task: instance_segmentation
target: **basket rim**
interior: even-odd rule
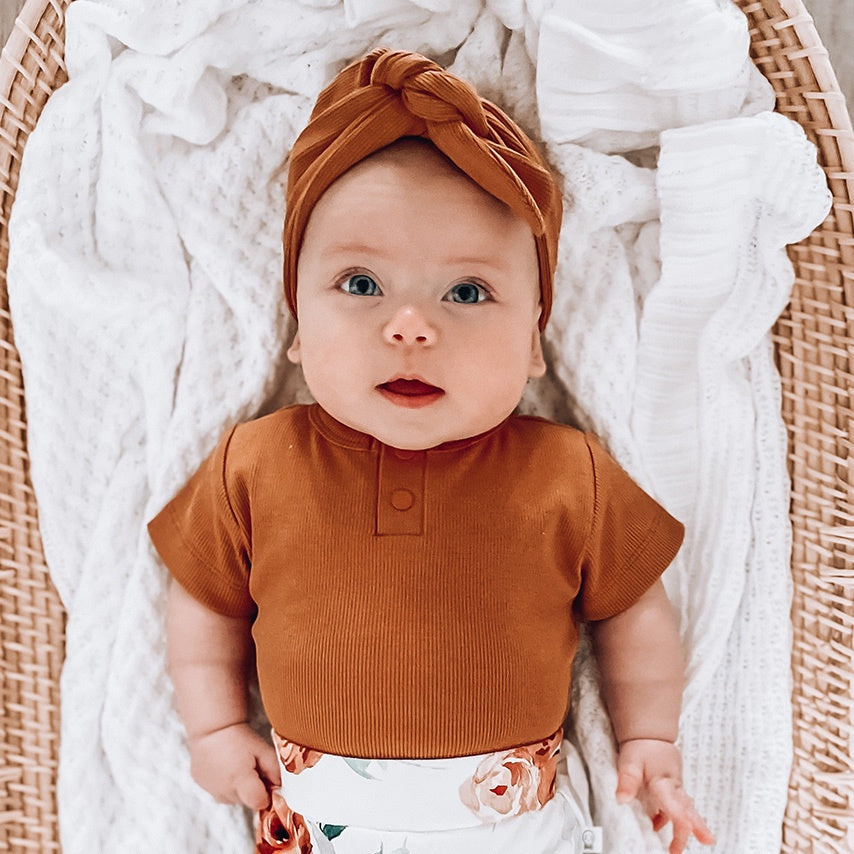
[[[780,7],[789,17],[779,26],[792,27],[802,47],[799,53],[804,55],[809,61],[828,112],[832,129],[838,131],[837,138],[842,163],[846,171],[854,172],[854,132],[849,108],[832,64],[829,52],[823,42],[815,22],[803,0],[778,0]],[[849,195],[854,195],[854,186],[849,182]],[[854,181],[853,173],[849,181]]]
[[[9,100],[18,74],[26,76],[26,71],[23,67],[22,60],[32,42],[37,42],[36,30],[39,22],[47,8],[52,7],[58,11],[55,0],[26,0],[13,24],[11,31],[0,53],[0,112],[10,107]]]

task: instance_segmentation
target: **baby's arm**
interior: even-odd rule
[[[249,620],[223,616],[202,605],[176,582],[170,584],[167,624],[167,655],[169,672],[175,688],[178,711],[186,727],[193,779],[222,803],[242,803],[257,811],[269,805],[268,784],[280,785],[280,775],[275,750],[248,726],[247,672],[252,660],[252,644]]]
[[[684,675],[684,665],[679,636],[672,610],[662,583],[658,581],[630,608],[614,617],[591,624],[595,649],[601,672],[602,690],[619,746],[617,799],[624,803],[637,796],[653,819],[654,827],[658,829],[669,821],[673,822],[673,839],[670,849],[671,854],[682,852],[692,833],[701,843],[710,844],[714,841],[711,833],[696,811],[691,799],[682,788],[681,756],[674,743],[677,737]]]

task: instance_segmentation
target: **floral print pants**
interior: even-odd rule
[[[291,852],[298,854],[507,854],[579,854],[582,850],[581,836],[586,823],[561,757],[562,731],[558,731],[540,742],[486,754],[445,759],[357,759],[322,753],[294,744],[273,733],[282,773],[282,787],[272,792],[272,804],[259,815],[256,827],[256,854]]]

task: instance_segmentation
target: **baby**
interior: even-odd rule
[[[680,546],[683,528],[629,478],[592,437],[566,426],[513,414],[528,380],[546,371],[539,336],[548,318],[561,212],[559,187],[532,143],[509,118],[463,82],[422,56],[380,49],[347,68],[324,90],[290,157],[285,228],[285,290],[299,328],[287,354],[302,370],[316,404],[286,408],[231,430],[184,488],[149,525],[152,540],[172,573],[168,625],[169,666],[188,737],[194,779],[219,800],[258,809],[257,852],[581,852],[584,821],[559,752],[579,620],[590,625],[601,674],[602,690],[619,746],[617,800],[640,798],[657,828],[672,821],[671,852],[681,852],[692,835],[707,845],[714,840],[681,786],[681,759],[676,744],[683,675],[678,633],[660,577]],[[259,737],[248,724],[247,684],[254,657],[274,745]]]

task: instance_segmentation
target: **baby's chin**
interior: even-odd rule
[[[412,408],[396,403],[379,392],[369,405],[347,406],[347,401],[333,395],[314,395],[315,400],[327,413],[344,426],[372,437],[386,446],[403,451],[421,451],[454,442],[468,440],[488,432],[503,423],[513,413],[509,398],[478,409],[460,405],[458,396],[444,395],[428,405]]]
[[[357,426],[353,428],[371,436],[383,444],[392,448],[403,451],[420,451],[427,450],[457,439],[469,438],[468,436],[451,431],[435,431],[411,429],[399,429],[387,424],[371,424],[369,425]]]
[[[507,416],[493,420],[483,421],[474,424],[462,425],[457,428],[442,425],[434,429],[402,428],[388,424],[371,425],[372,429],[356,428],[372,436],[385,445],[403,451],[422,451],[455,442],[474,438],[488,432],[503,422]]]

